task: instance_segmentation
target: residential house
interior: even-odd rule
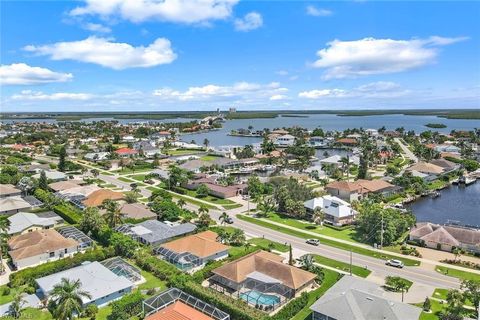
[[[350,224],[354,221],[356,216],[359,213],[350,207],[352,206],[349,203],[334,196],[328,195],[311,199],[304,202],[304,207],[306,208],[309,215],[312,215],[316,208],[320,208],[325,215],[324,222],[337,226],[341,226],[343,225]]]
[[[148,207],[143,204],[139,203],[125,203],[122,207],[120,212],[124,218],[137,219],[155,219],[157,218],[157,214],[148,209]]]
[[[76,180],[66,180],[68,181],[63,181],[55,182],[48,184],[49,188],[56,192],[58,192],[74,188],[78,187],[84,181]]]
[[[11,184],[0,184],[0,199],[16,196],[21,196],[22,192],[22,191]]]
[[[444,168],[435,164],[421,161],[411,166],[406,169],[407,172],[411,172],[413,176],[417,176],[421,177],[425,180],[427,181],[431,181],[437,179],[439,175],[443,174],[446,170]]]
[[[84,155],[84,159],[90,161],[94,162],[106,160],[109,158],[109,152],[94,152],[92,153],[87,153]]]
[[[332,165],[337,168],[341,168],[344,165],[342,161],[343,158],[347,159],[348,158],[339,155],[334,155],[329,157],[322,159],[319,161],[321,165]],[[352,165],[359,165],[360,161],[358,157],[354,156],[349,156],[348,159],[351,166]]]
[[[45,171],[45,173],[47,180],[54,182],[62,181],[63,180],[67,180],[67,175],[64,173],[59,171],[53,170],[49,170],[51,171]],[[34,175],[33,174],[33,178],[38,179],[40,178],[41,173],[38,173]]]
[[[175,237],[185,235],[194,232],[196,229],[196,225],[189,223],[180,223],[162,222],[155,220],[148,220],[137,224],[125,224],[115,228],[116,231],[123,233],[144,244],[155,246],[168,241]]]
[[[338,144],[346,146],[354,146],[358,145],[358,142],[356,138],[340,138],[342,139],[337,139],[336,142]]]
[[[145,314],[145,320],[229,320],[231,316],[212,305],[207,303],[176,288],[169,288],[161,293],[144,301],[143,304],[143,310]]]
[[[96,261],[92,262],[86,262],[76,267],[47,276],[36,279],[35,281],[38,287],[38,295],[49,299],[55,286],[61,282],[63,278],[73,281],[80,281],[81,285],[81,290],[88,293],[90,297],[82,296],[82,307],[92,304],[102,307],[120,298],[124,295],[132,291],[134,283],[121,274],[117,274],[99,262]]]
[[[277,137],[273,140],[273,143],[279,147],[286,147],[294,145],[295,141],[295,137],[292,135],[288,134],[284,134]]]
[[[384,291],[379,288],[377,284],[355,277],[345,275],[338,281],[319,299],[309,308],[312,310],[312,320],[415,320],[419,319],[422,309],[409,304],[390,300],[384,296]]]
[[[430,162],[430,163],[438,166],[443,168],[444,169],[444,173],[446,173],[454,171],[460,169],[461,165],[457,163],[445,159],[439,158],[441,159],[435,159],[431,161]]]
[[[417,223],[414,228],[410,231],[409,238],[410,240],[418,242],[427,247],[447,251],[451,251],[455,248],[461,248],[468,251],[476,253],[480,253],[480,230],[476,229],[450,225],[440,225],[427,222],[422,223]]]
[[[100,189],[93,192],[89,195],[87,196],[85,200],[82,201],[83,205],[89,207],[98,207],[102,205],[104,201],[108,199],[113,200],[115,201],[124,199],[124,194],[121,192],[117,192],[107,189]]]
[[[19,212],[13,215],[8,217],[10,224],[9,229],[7,233],[10,235],[17,235],[35,231],[43,229],[50,229],[60,225],[64,222],[62,218],[52,211],[47,212],[33,213],[23,212]]]
[[[68,239],[64,237],[54,229],[42,229],[18,235],[11,238],[8,242],[9,254],[12,260],[12,264],[18,269],[24,268],[59,259],[73,254],[78,251],[78,242],[72,239]]]
[[[30,203],[26,201],[20,196],[14,196],[12,197],[0,198],[0,214],[12,214],[32,209],[32,207]]]
[[[228,257],[228,251],[230,247],[223,244],[217,241],[218,234],[212,231],[206,231],[177,239],[163,244],[154,251],[156,253],[182,270],[196,270],[204,265],[208,262],[214,260],[220,260]]]
[[[195,190],[202,185],[205,185],[208,189],[210,195],[220,198],[224,199],[234,197],[243,193],[247,189],[247,184],[236,184],[228,186],[217,184],[215,180],[211,178],[206,177],[203,175],[197,175],[195,179],[190,180],[183,186],[190,190]]]
[[[372,180],[365,180],[361,179],[354,182],[342,181],[335,181],[330,183],[326,185],[325,189],[330,195],[335,196],[346,201],[350,202],[354,200],[360,200],[366,197],[370,194],[380,194],[384,196],[389,196],[395,193],[400,192],[402,188],[391,184],[388,182],[380,179]]]
[[[120,157],[124,158],[138,155],[139,152],[136,150],[129,148],[126,147],[122,148],[115,150],[115,153]]]
[[[309,272],[287,264],[283,263],[284,258],[278,255],[260,250],[223,265],[213,270],[212,275],[209,279],[209,285],[212,288],[243,300],[253,306],[261,306],[262,309],[269,311],[277,308],[304,291],[310,289],[315,286],[316,275]],[[264,298],[268,303],[263,304]]]

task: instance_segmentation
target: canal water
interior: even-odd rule
[[[413,212],[416,216],[418,221],[427,221],[439,223],[455,222],[464,225],[476,226],[480,227],[480,181],[468,186],[457,186],[453,185],[441,191],[441,196],[436,198],[425,197],[420,199],[409,205]]]

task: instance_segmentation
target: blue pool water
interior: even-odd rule
[[[262,294],[261,292],[255,291],[247,291],[249,292],[242,293],[240,296],[242,299],[252,304],[256,304],[272,306],[280,303],[280,298],[276,296],[267,294]]]

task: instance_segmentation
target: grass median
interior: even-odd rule
[[[364,248],[356,246],[350,245],[346,243],[323,238],[318,238],[322,244],[337,248],[355,253],[380,259],[385,260],[394,259],[402,261],[406,266],[420,266],[420,261],[415,260],[381,253],[377,251]],[[251,223],[287,234],[305,239],[316,238],[309,234],[303,232],[280,226],[261,220],[243,215],[237,215],[237,218]]]
[[[319,263],[319,264],[334,268],[345,272],[349,272],[350,270],[350,264],[318,255],[313,255],[314,257],[315,262]],[[371,271],[363,267],[358,266],[356,265],[352,265],[352,274],[356,275],[360,277],[365,278],[371,273]]]
[[[455,269],[441,266],[437,266],[435,269],[436,271],[445,275],[457,278],[461,280],[473,280],[480,281],[480,274],[473,273]]]

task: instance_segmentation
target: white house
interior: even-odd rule
[[[84,159],[95,162],[96,161],[102,161],[108,159],[109,153],[110,152],[96,152],[92,153],[88,153],[84,155]]]
[[[274,143],[276,145],[280,147],[285,147],[292,146],[295,142],[295,138],[294,136],[289,134],[284,134],[286,135],[282,135],[275,138]]]
[[[311,199],[304,202],[304,206],[307,210],[308,213],[312,214],[316,208],[320,208],[324,212],[325,216],[324,222],[337,226],[349,224],[353,222],[358,212],[351,208],[351,205],[347,202],[341,199],[334,196],[327,195],[325,196]]]
[[[20,212],[8,217],[10,224],[9,229],[7,233],[10,235],[14,235],[26,233],[35,231],[41,229],[49,229],[59,225],[63,223],[63,219],[59,216],[53,212],[37,213],[37,214],[25,212]]]

